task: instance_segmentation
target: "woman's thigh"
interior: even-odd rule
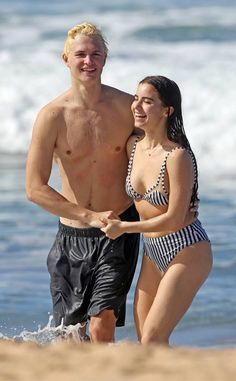
[[[141,269],[137,283],[135,292],[134,305],[134,316],[139,339],[141,334],[144,322],[156,296],[157,290],[161,280],[162,274],[154,263],[144,254],[142,261]]]
[[[208,276],[212,266],[212,256],[209,242],[205,241],[200,242],[188,247],[179,252],[169,266],[159,285],[153,302],[145,321],[143,332],[147,335],[155,337],[159,340],[168,341],[170,335],[173,330],[179,321],[183,316],[191,304],[195,295]]]

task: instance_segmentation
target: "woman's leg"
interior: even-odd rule
[[[141,269],[140,272],[136,287],[134,302],[134,317],[138,339],[141,340],[142,332],[144,323],[154,300],[162,275],[155,264],[144,254],[142,261]]]
[[[159,285],[155,298],[149,311],[142,329],[141,343],[145,344],[152,342],[163,344],[168,344],[170,335],[191,304],[195,295],[200,287],[206,279],[212,267],[212,256],[209,242],[202,241],[198,243],[188,247],[179,252],[169,266]]]

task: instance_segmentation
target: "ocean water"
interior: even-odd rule
[[[235,199],[236,181],[236,135],[235,131],[236,115],[235,101],[236,93],[236,6],[234,1],[222,0],[189,1],[185,0],[114,1],[96,0],[84,3],[76,1],[38,2],[0,0],[0,37],[1,41],[0,66],[0,215],[0,337],[10,338],[14,337],[45,341],[44,333],[50,338],[51,328],[45,329],[51,316],[51,302],[49,290],[49,278],[46,268],[46,258],[57,229],[57,219],[26,200],[24,186],[25,157],[31,136],[32,126],[37,112],[46,103],[69,87],[69,74],[60,57],[67,31],[70,27],[85,20],[93,22],[102,29],[109,43],[109,55],[103,75],[103,82],[134,94],[139,79],[147,75],[158,74],[168,76],[178,83],[182,91],[185,128],[198,160],[200,187],[200,217],[212,241],[214,256],[214,266],[209,278],[198,294],[188,312],[172,336],[172,345],[213,346],[236,346],[236,299],[235,295],[236,277],[236,203]],[[136,340],[132,315],[133,292],[138,273],[138,269],[128,298],[127,327],[117,329],[117,340]],[[58,185],[55,172],[51,183]]]

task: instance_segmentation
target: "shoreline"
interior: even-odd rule
[[[231,326],[210,326],[181,327],[177,327],[170,337],[170,346],[174,349],[179,349],[184,348],[204,350],[211,350],[236,349],[236,337],[235,328],[232,324]],[[18,332],[14,331],[14,335],[10,335],[2,329],[0,329],[0,343],[4,341],[5,343],[9,342],[14,343],[36,343],[43,348],[54,345],[53,341],[54,339],[53,327],[49,327],[45,326],[37,330],[24,328]],[[116,334],[115,345],[122,345],[124,342],[132,345],[139,345],[135,332],[135,327],[129,327],[129,329],[123,328],[116,328]]]

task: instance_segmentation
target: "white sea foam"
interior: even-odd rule
[[[234,105],[236,82],[236,40],[224,40],[217,43],[213,40],[187,41],[182,37],[177,41],[162,41],[157,34],[155,38],[148,38],[149,28],[164,27],[163,36],[169,27],[197,26],[202,27],[215,26],[236,29],[235,16],[235,8],[218,6],[210,7],[194,7],[185,9],[152,7],[142,8],[142,2],[137,2],[136,8],[130,4],[124,12],[120,6],[107,8],[106,11],[98,13],[95,7],[79,7],[75,13],[76,5],[72,2],[70,14],[65,17],[62,6],[58,8],[55,16],[48,14],[40,6],[38,14],[17,13],[11,8],[11,14],[5,7],[5,17],[2,21],[1,37],[3,42],[0,57],[0,69],[3,74],[0,80],[0,102],[1,106],[0,117],[0,152],[17,153],[27,151],[36,114],[41,107],[69,87],[69,73],[60,59],[60,55],[66,35],[66,30],[72,25],[84,20],[90,20],[102,28],[110,43],[110,55],[103,76],[103,82],[134,94],[138,80],[149,74],[163,74],[177,81],[182,91],[186,131],[198,158],[200,172],[203,177],[212,178],[234,175],[236,167],[235,160],[236,140],[235,136],[236,110]],[[140,31],[144,27],[147,31],[147,36],[140,39]],[[101,2],[100,7],[104,6],[105,2]]]
[[[19,342],[34,342],[43,346],[48,345],[54,344],[62,340],[69,340],[74,342],[78,344],[84,341],[89,340],[89,336],[80,334],[80,329],[86,328],[86,324],[79,323],[75,325],[64,326],[63,322],[57,327],[53,326],[53,316],[49,315],[48,322],[45,327],[41,328],[41,325],[38,325],[38,329],[34,331],[31,331],[24,329],[18,334],[13,336],[14,337],[7,336],[0,332],[0,340],[5,340]]]

